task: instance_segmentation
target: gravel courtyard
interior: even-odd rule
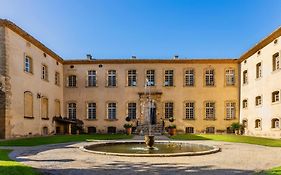
[[[84,152],[79,149],[80,146],[91,144],[87,142],[50,145],[31,147],[13,147],[14,151],[10,155],[11,158],[38,169],[41,173],[49,175],[62,175],[66,174],[71,175],[108,174],[172,174],[213,174],[215,175],[220,174],[224,175],[235,174],[252,174],[259,171],[281,165],[281,148],[268,147],[262,146],[238,143],[233,143],[213,141],[190,141],[188,142],[219,146],[221,148],[221,152],[202,156],[180,157],[123,157],[103,155],[98,155]]]

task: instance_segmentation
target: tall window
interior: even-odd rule
[[[185,118],[188,119],[194,119],[194,112],[195,111],[194,107],[195,109],[194,102],[188,102],[186,103],[185,104]]]
[[[189,69],[185,70],[185,86],[194,86],[194,70],[192,69]]]
[[[155,70],[147,70],[146,72],[147,86],[155,86]]]
[[[214,69],[207,69],[205,73],[205,82],[206,86],[214,86],[215,82],[214,77]]]
[[[262,103],[262,97],[260,96],[256,96],[255,101],[256,106],[260,106]]]
[[[132,119],[136,119],[136,103],[128,103],[128,117],[130,117]]]
[[[272,61],[273,65],[273,71],[280,69],[280,59],[279,52],[278,52],[274,54],[273,57]]]
[[[110,119],[111,120],[116,119],[116,103],[108,103],[107,106],[107,115],[108,119]]]
[[[247,70],[244,70],[243,73],[243,84],[247,84],[248,82],[248,74]]]
[[[136,70],[128,70],[127,75],[127,82],[128,84],[126,85],[131,86],[136,86],[137,82],[137,75]]]
[[[116,86],[117,82],[116,79],[116,70],[109,70],[108,73],[108,77],[107,84],[109,87],[113,87]]]
[[[234,119],[235,117],[235,103],[233,102],[227,102],[226,105],[226,119]]]
[[[88,73],[87,82],[87,86],[92,87],[96,86],[96,71],[94,70],[89,70]]]
[[[256,78],[261,78],[262,74],[262,69],[261,62],[257,64],[256,65]]]
[[[225,74],[226,78],[226,85],[231,86],[231,85],[235,85],[235,70],[233,69],[227,69]]]
[[[31,92],[27,91],[25,92],[24,93],[24,117],[33,117],[33,94]]]
[[[273,92],[272,93],[272,102],[278,102],[280,100],[280,96],[279,93],[280,95],[279,91],[275,91]]]
[[[41,118],[48,118],[49,117],[48,114],[48,98],[44,97],[42,98],[41,99]]]
[[[213,102],[206,102],[205,107],[206,119],[215,119],[215,103]]]
[[[174,85],[173,76],[174,73],[173,70],[165,70],[165,79],[164,86],[173,86]]]
[[[87,106],[87,118],[90,119],[96,119],[96,103],[88,103]]]
[[[32,67],[33,69],[32,65],[33,67],[32,62],[32,58],[28,56],[25,56],[24,63],[24,71],[30,73],[32,73]]]
[[[56,85],[60,85],[60,76],[59,72],[55,72],[55,83]]]
[[[59,100],[55,100],[55,116],[61,116],[61,110],[60,101]]]
[[[67,81],[68,85],[66,86],[71,87],[76,87],[77,85],[77,79],[75,75],[70,75],[69,77],[68,75],[68,80]]]
[[[248,107],[248,100],[246,99],[245,98],[242,102],[242,106],[244,109]]]
[[[255,122],[255,128],[261,128],[261,120],[260,119],[256,119]]]
[[[186,127],[185,133],[191,134],[194,133],[194,127]]]
[[[280,127],[280,123],[278,118],[275,118],[271,120],[271,126],[272,124],[271,128],[279,128]]]
[[[42,67],[41,72],[42,70],[41,74],[41,78],[44,80],[48,80],[48,67],[46,65],[42,65]]]
[[[165,118],[172,118],[173,116],[173,111],[174,107],[172,102],[167,102],[169,103],[165,103]]]
[[[69,103],[68,106],[68,118],[71,119],[76,119],[76,103]]]

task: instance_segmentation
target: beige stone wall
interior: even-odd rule
[[[9,106],[6,118],[7,122],[6,133],[6,138],[30,135],[41,135],[43,127],[47,126],[51,134],[54,130],[54,125],[52,122],[52,118],[55,114],[55,100],[58,99],[63,103],[63,85],[59,86],[55,85],[55,71],[59,72],[61,77],[61,82],[63,82],[63,68],[62,63],[57,63],[57,61],[48,55],[44,57],[44,52],[18,35],[8,28],[5,29],[6,52],[6,56],[8,67],[9,68],[7,73],[10,78],[9,82],[11,86],[9,100]],[[33,95],[33,119],[24,118],[24,91],[30,91]],[[37,94],[48,98],[49,105],[48,106],[48,114],[49,120],[43,120],[41,117],[41,112],[40,103],[42,98],[37,98]],[[33,59],[33,74],[24,72],[24,56],[27,55]],[[48,66],[48,81],[42,80],[41,77],[41,65],[44,64]]]
[[[147,64],[103,64],[101,69],[98,64],[74,64],[74,68],[71,69],[69,64],[64,65],[64,81],[68,75],[77,75],[78,88],[67,88],[64,83],[64,109],[66,114],[68,102],[77,102],[77,114],[78,118],[84,121],[85,127],[93,126],[97,127],[97,131],[107,132],[107,126],[115,126],[119,130],[123,130],[123,124],[126,123],[125,118],[127,110],[127,102],[137,102],[137,118],[141,115],[140,99],[138,93],[144,92],[145,75],[145,71],[153,68],[156,72],[156,86],[151,88],[151,92],[161,92],[162,94],[157,104],[157,112],[158,122],[160,122],[160,118],[164,118],[164,102],[172,101],[174,104],[174,115],[176,119],[174,123],[178,130],[184,131],[186,127],[193,126],[197,132],[201,132],[208,127],[213,126],[218,130],[226,130],[233,122],[238,121],[239,111],[239,94],[238,63],[228,64],[163,64],[159,63]],[[216,101],[216,121],[208,121],[204,119],[204,102],[208,100]],[[203,81],[204,75],[203,71],[210,67],[215,69],[215,87],[205,87]],[[195,120],[184,120],[184,101],[195,101]],[[236,120],[225,120],[225,101],[232,101],[236,102]],[[195,87],[184,87],[184,70],[187,68],[195,68]],[[117,102],[117,121],[108,121],[106,114],[106,102]],[[97,120],[86,120],[86,103],[89,101],[96,102],[97,106]],[[225,84],[225,69],[230,68],[235,68],[236,80],[236,85],[233,87],[227,87]],[[130,69],[137,69],[137,87],[126,87],[127,77],[126,72]],[[113,69],[117,71],[117,87],[106,87],[107,70]],[[88,70],[97,70],[97,87],[86,87],[86,78]],[[170,69],[174,70],[174,87],[164,87],[164,69]],[[166,119],[166,125],[170,124]]]
[[[6,94],[4,86],[5,86],[6,68],[6,58],[5,39],[5,28],[0,26],[0,138],[5,138],[6,122],[5,123],[6,115]]]
[[[274,44],[274,40],[260,50],[260,54],[256,53],[251,56],[241,63],[241,82],[244,80],[242,74],[244,70],[248,70],[248,84],[244,85],[241,83],[241,104],[244,99],[248,99],[248,107],[244,110],[241,105],[240,121],[247,120],[248,122],[248,126],[246,130],[246,134],[249,135],[269,137],[274,137],[281,138],[281,127],[277,128],[271,128],[271,120],[274,118],[278,118],[281,122],[281,105],[280,101],[272,104],[272,92],[277,90],[280,91],[281,89],[281,70],[273,71],[272,66],[272,57],[275,53],[279,52],[279,58],[281,55],[281,37],[275,39],[278,39],[278,43]],[[262,63],[262,77],[258,79],[256,77],[256,64],[260,62]],[[262,95],[262,105],[257,107],[255,104],[255,96]],[[255,128],[255,119],[261,119],[261,128]]]

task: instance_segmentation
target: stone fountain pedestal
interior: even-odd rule
[[[154,142],[155,140],[154,139],[154,135],[145,135],[144,141],[147,146],[149,149],[153,149]]]

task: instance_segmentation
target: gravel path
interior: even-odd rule
[[[61,144],[32,147],[16,147],[14,151],[10,154],[11,158],[38,169],[45,174],[50,175],[62,175],[66,174],[70,175],[111,174],[127,175],[136,174],[153,174],[157,175],[162,174],[201,174],[212,175],[251,174],[265,169],[269,169],[277,166],[281,166],[281,148],[268,147],[248,144],[207,141],[190,141],[188,142],[219,146],[222,150],[221,152],[213,154],[200,156],[182,157],[163,157],[159,158],[155,157],[140,158],[136,157],[124,157],[90,154],[77,149],[81,146],[91,144],[88,142]]]

